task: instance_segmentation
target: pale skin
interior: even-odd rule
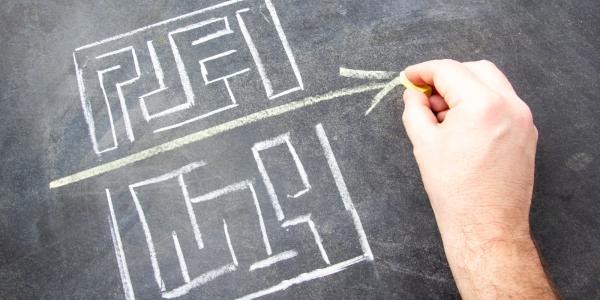
[[[450,60],[428,61],[405,69],[406,77],[415,84],[430,84],[438,91],[429,98],[417,89],[407,89],[404,93],[405,108],[402,119],[409,137],[414,147],[414,154],[441,233],[445,252],[462,299],[561,299],[550,278],[545,272],[535,245],[530,235],[529,214],[533,191],[535,154],[538,135],[530,109],[518,96],[507,79],[495,65],[486,61],[461,63]]]

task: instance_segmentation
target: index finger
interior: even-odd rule
[[[480,80],[474,73],[461,63],[451,60],[433,60],[408,67],[404,72],[407,78],[414,84],[427,84],[432,85],[445,100],[451,109],[463,101],[472,97],[464,97],[463,93],[467,91],[471,95],[483,95],[490,92],[490,89],[484,84]]]

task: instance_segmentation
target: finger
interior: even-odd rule
[[[437,116],[437,118],[440,123],[444,122],[445,118],[447,115],[449,111],[450,110],[446,110],[438,112],[436,118]]]
[[[437,128],[438,121],[431,109],[429,100],[425,94],[414,88],[409,88],[404,93],[404,100],[405,106],[402,118],[404,124],[408,135],[411,141],[415,146],[421,143],[434,133]]]
[[[498,69],[496,65],[489,61],[481,60],[483,61],[471,62],[466,62],[462,64],[469,69],[473,74],[479,78],[481,82],[505,98],[510,99],[516,96],[518,97],[512,86],[504,74]]]
[[[430,104],[431,102],[431,107],[434,113],[436,113],[449,109],[449,108],[447,104],[442,96],[438,94],[434,94],[429,98]]]
[[[433,85],[441,96],[444,98],[450,108],[454,107],[462,101],[472,99],[476,100],[477,95],[484,95],[488,94],[490,89],[480,81],[478,77],[466,67],[457,61],[449,60],[436,60],[422,63],[408,67],[404,72],[407,78],[415,84],[426,84]],[[472,97],[464,97],[465,91]]]

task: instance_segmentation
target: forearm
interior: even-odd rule
[[[447,257],[455,280],[463,299],[556,299],[552,286],[545,273],[535,245],[530,236],[528,226],[519,226],[520,228],[503,228],[496,224],[485,224],[479,221],[468,220],[464,222],[453,222],[453,224],[439,224]]]

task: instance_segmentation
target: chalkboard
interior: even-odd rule
[[[539,133],[531,226],[549,269],[566,299],[600,299],[600,104],[600,9],[595,1],[381,0],[368,1],[216,0],[188,1],[8,1],[0,2],[0,197],[0,298],[5,299],[331,299],[460,299],[445,256],[439,232],[401,119],[403,105],[396,75],[409,65],[430,59],[449,58],[464,61],[485,59],[494,62],[507,76],[520,96],[530,107]]]

